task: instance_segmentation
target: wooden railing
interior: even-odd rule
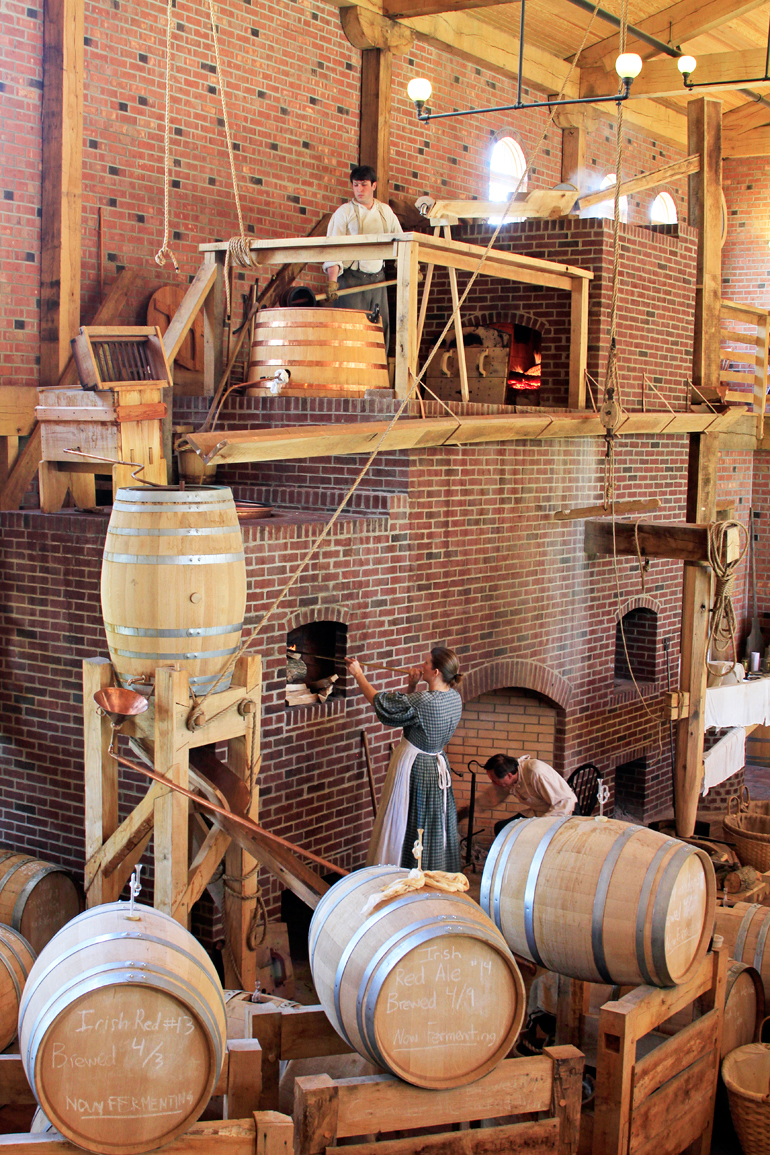
[[[722,299],[721,305],[719,393],[724,401],[751,403],[753,412],[759,416],[757,436],[762,437],[768,383],[768,351],[770,343],[770,314],[765,310],[749,305],[743,305]]]

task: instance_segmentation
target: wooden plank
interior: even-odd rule
[[[707,1125],[713,1111],[713,1099],[709,1094],[710,1076],[718,1062],[717,1054],[711,1053],[702,1056],[699,1060],[677,1074],[633,1111],[628,1155],[677,1155],[700,1135]]]
[[[278,1108],[279,1098],[280,1062],[283,1057],[282,1042],[282,1011],[276,1007],[266,1004],[257,1004],[249,1007],[252,1037],[259,1041],[262,1051],[260,1110],[274,1110]]]
[[[29,1085],[22,1063],[20,1054],[2,1053],[0,1057],[0,1106],[10,1105],[15,1107],[30,1105],[36,1103],[35,1097]]]
[[[642,175],[621,182],[621,195],[628,195],[675,181],[684,176],[699,172],[701,165],[701,158],[698,153],[683,160]],[[601,203],[615,196],[615,182],[599,191],[580,197],[580,206],[581,210]]]
[[[668,1080],[694,1063],[704,1054],[712,1059],[716,1051],[716,1041],[718,1030],[718,1012],[711,1012],[684,1028],[635,1064],[632,1102],[634,1111],[651,1095],[658,1091]]]
[[[203,304],[204,326],[204,377],[203,392],[205,396],[213,396],[224,369],[224,355],[223,340],[226,302],[224,284],[224,257],[207,252],[206,263],[213,264],[215,269],[213,283],[209,289]]]
[[[293,1123],[292,1118],[276,1111],[258,1111],[254,1116],[256,1127],[256,1140],[255,1155],[292,1155],[293,1147]]]
[[[571,1045],[544,1047],[544,1055],[552,1059],[554,1065],[553,1069],[552,1112],[559,1125],[559,1137],[557,1149],[559,1155],[576,1155],[580,1134],[580,1125],[584,1056],[577,1048]]]
[[[9,475],[6,479],[0,491],[0,509],[18,509],[39,467],[42,457],[42,441],[40,428],[36,425],[31,434],[29,439],[24,448],[18,456]]]
[[[228,1061],[228,1072],[224,1119],[243,1119],[258,1110],[262,1084],[262,1051],[258,1041],[254,1039],[229,1039],[227,1043]]]
[[[401,399],[406,397],[416,375],[418,351],[416,343],[417,319],[418,245],[409,240],[397,243],[397,287],[395,329],[395,393],[397,398]]]
[[[588,280],[582,279],[575,279],[572,284],[571,296],[570,344],[569,390],[568,401],[569,408],[582,410],[586,408],[586,376],[588,337],[589,305]]]
[[[281,1012],[281,1034],[280,1057],[285,1060],[315,1057],[319,1055],[334,1055],[351,1053],[352,1049],[333,1028],[322,1007],[306,1006],[308,1007],[287,1008]]]
[[[448,1090],[427,1090],[406,1085],[392,1076],[387,1075],[337,1081],[338,1099],[337,1135],[341,1137],[365,1134],[382,1129],[382,1121],[389,1118],[398,1119],[401,1127],[440,1125],[450,1119],[456,1122],[534,1111],[548,1111],[551,1106],[553,1063],[547,1056],[506,1060],[487,1076],[469,1085]],[[305,1080],[297,1079],[297,1086]]]
[[[338,1089],[327,1075],[299,1077],[295,1083],[294,1124],[294,1155],[319,1155],[337,1136]]]
[[[109,288],[105,297],[93,319],[93,326],[111,325],[118,321],[123,308],[128,298],[141,276],[141,269],[128,266],[122,270]],[[79,382],[77,369],[74,359],[70,356],[66,366],[58,380],[53,385],[42,388],[73,388],[78,386]]]
[[[720,359],[720,318],[722,310],[721,284],[722,168],[721,143],[721,102],[698,97],[688,103],[688,134],[690,154],[699,154],[702,159],[701,169],[689,177],[689,219],[698,232],[697,268],[692,380],[695,387],[703,392],[717,385]]]
[[[82,668],[83,700],[85,798],[85,852],[87,861],[98,853],[118,827],[118,781],[117,766],[107,753],[112,733],[109,719],[98,714],[93,698],[94,693],[112,684],[112,666],[106,658],[84,659]],[[119,892],[116,888],[116,879],[106,879],[97,871],[87,895],[87,905],[92,906],[117,900]]]
[[[586,553],[602,555],[637,556],[637,546],[643,557],[657,557],[696,562],[706,562],[708,558],[708,526],[676,523],[637,523],[617,521],[613,522],[586,520],[585,547]],[[737,529],[728,533],[728,560],[736,560],[740,552],[740,540]]]
[[[106,877],[110,876],[123,861],[152,831],[154,816],[154,802],[163,792],[163,788],[154,782],[143,799],[120,825],[87,860],[84,873],[84,882],[87,890],[99,869]]]
[[[720,313],[730,320],[740,322],[755,326],[763,322],[768,311],[760,307],[747,304],[741,304],[722,298]]]
[[[386,1140],[327,1148],[327,1155],[394,1155],[414,1155],[418,1148],[420,1155],[512,1155],[519,1152],[529,1155],[552,1155],[559,1150],[559,1122],[555,1117],[539,1121],[504,1125],[477,1130],[448,1132],[420,1137],[419,1142],[414,1138]]]
[[[362,51],[359,141],[359,164],[372,166],[377,174],[376,196],[383,202],[388,203],[390,148],[392,70],[393,53],[390,48],[372,47]]]
[[[3,386],[0,390],[0,436],[7,437],[28,436],[31,432],[35,423],[35,409],[37,402],[37,390],[33,387],[11,386]]]
[[[647,499],[616,501],[613,506],[606,508],[600,505],[585,506],[559,510],[553,514],[553,521],[578,520],[606,516],[623,516],[630,513],[639,512],[648,512],[660,508],[660,499],[656,498]]]
[[[182,905],[181,899],[187,885],[188,869],[188,822],[189,802],[183,794],[169,790],[155,801],[154,823],[155,879],[154,906],[173,917],[185,927],[188,923],[189,911]],[[154,761],[157,773],[187,789],[189,780],[187,748],[183,738],[187,732],[176,725],[176,704],[190,705],[187,672],[167,667],[158,667],[155,674]]]
[[[217,269],[214,263],[204,260],[190,284],[163,337],[163,345],[169,364],[172,364],[209,292],[216,281]]]
[[[180,898],[180,904],[188,910],[196,903],[206,888],[231,843],[230,836],[222,829],[211,826],[201,846],[189,868],[187,888]]]
[[[51,0],[44,8],[43,39],[41,267],[40,282],[40,381],[42,385],[56,384],[70,356],[70,339],[76,335],[80,321],[80,281],[82,234],[82,152],[83,130],[84,6],[75,0]]]
[[[701,55],[697,59],[698,95],[708,92],[735,91],[750,85],[753,90],[764,91],[770,84],[770,80],[761,79],[765,72],[765,48],[754,48]],[[666,57],[647,62],[639,76],[634,80],[631,92],[632,98],[647,97],[657,100],[667,97],[683,97],[687,92],[675,59]],[[617,74],[600,67],[580,70],[580,97],[591,97],[616,94],[618,86]]]
[[[456,269],[449,268],[449,278],[452,306],[454,317],[454,327],[460,383],[461,399],[465,404],[469,401],[468,376],[459,303],[459,295]],[[443,231],[446,239],[451,241],[451,230],[449,226],[445,226]]]
[[[197,1122],[183,1135],[165,1146],[162,1150],[169,1155],[210,1155],[214,1149],[218,1155],[255,1155],[255,1126],[253,1118],[248,1120]],[[82,1149],[64,1140],[56,1133],[0,1135],[0,1151],[5,1155],[82,1155]]]

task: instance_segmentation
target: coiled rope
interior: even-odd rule
[[[748,532],[740,522],[732,521],[711,522],[708,528],[708,561],[715,575],[716,586],[708,638],[706,663],[708,671],[717,675],[724,672],[712,666],[709,656],[711,649],[725,651],[729,644],[733,657],[733,670],[738,662],[736,644],[737,623],[732,600],[736,571],[746,554],[749,543]],[[728,531],[736,526],[745,539],[738,558],[727,562],[727,543]]]

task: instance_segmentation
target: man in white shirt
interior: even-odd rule
[[[369,234],[403,234],[400,225],[391,208],[375,198],[377,176],[372,166],[356,166],[351,170],[352,198],[334,212],[327,228],[327,237]],[[382,260],[352,260],[341,265],[327,262],[323,266],[329,278],[329,302],[335,306],[370,311],[378,304],[383,324],[383,332],[386,350],[389,343],[389,316],[386,289],[376,288],[377,282],[384,280]],[[362,292],[347,294],[337,300],[338,289],[353,287],[362,285]]]
[[[563,777],[552,766],[527,754],[518,759],[497,753],[483,765],[492,784],[477,794],[475,806],[477,810],[491,810],[507,801],[514,804],[513,808],[524,817],[570,816],[573,812],[578,799]],[[513,818],[508,818],[495,824],[495,834]],[[467,816],[464,812],[467,808],[458,811],[458,819]]]

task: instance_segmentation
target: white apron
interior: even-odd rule
[[[439,784],[443,793],[444,831],[444,847],[446,843],[447,794],[451,781],[449,767],[443,752],[431,752],[419,750],[403,736],[391,757],[366,858],[366,865],[393,865],[400,866],[408,816],[411,768],[417,756],[426,752],[438,759]]]

